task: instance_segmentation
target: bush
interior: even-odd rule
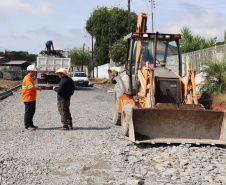
[[[205,80],[204,84],[201,87],[202,98],[208,99],[212,99],[212,97],[225,92],[226,90],[226,58],[225,56],[222,62],[220,62],[217,60],[206,63],[204,67],[201,71],[204,74]]]
[[[217,95],[213,97],[213,101],[217,103],[218,105],[222,105],[221,104],[226,102],[226,93],[222,93],[224,94],[217,94]]]

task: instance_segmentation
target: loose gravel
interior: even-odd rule
[[[21,89],[13,93],[13,95],[1,101],[0,102],[0,184],[20,185],[43,184],[51,184],[55,185],[59,184],[92,185],[135,185],[139,184],[150,185],[187,184],[226,184],[226,148],[222,146],[203,145],[199,146],[189,144],[179,145],[172,144],[170,145],[163,144],[153,145],[150,144],[136,145],[129,141],[126,137],[122,136],[120,127],[113,124],[111,112],[112,94],[107,92],[107,88],[88,87],[86,88],[77,88],[71,100],[71,111],[73,119],[74,130],[70,131],[62,131],[58,129],[62,126],[57,108],[56,93],[51,90],[38,91],[36,109],[36,113],[34,117],[34,124],[40,128],[35,131],[25,130],[23,121],[24,111],[24,105],[21,99]]]

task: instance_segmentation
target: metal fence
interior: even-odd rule
[[[220,45],[205,49],[196,51],[183,54],[182,53],[183,71],[183,75],[187,74],[186,73],[186,63],[190,63],[191,68],[196,69],[197,73],[200,72],[201,66],[210,61],[217,61],[221,62],[225,56],[226,54],[226,44],[222,45]]]

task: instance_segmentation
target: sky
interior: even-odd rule
[[[52,39],[55,49],[60,50],[72,49],[73,47],[82,48],[85,42],[85,49],[91,48],[91,36],[86,32],[85,27],[86,23],[93,11],[99,7],[105,6],[109,8],[114,7],[118,7],[127,10],[128,8],[127,4],[129,0],[62,0],[0,0],[0,51],[27,51],[31,54],[38,54],[40,51],[45,49],[45,42]],[[154,28],[153,26],[154,32],[167,33],[179,33],[183,27],[187,27],[191,30],[193,35],[199,35],[203,36],[207,39],[217,37],[217,42],[221,42],[224,41],[224,32],[226,29],[226,0],[154,0],[153,20]],[[142,13],[147,13],[148,15],[147,25],[148,29],[147,32],[151,32],[151,0],[131,0],[131,11],[137,14]]]

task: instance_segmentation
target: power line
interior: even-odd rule
[[[158,2],[157,3],[157,7],[160,8],[175,9],[213,9],[220,8],[224,8],[226,7],[221,5],[226,5],[226,3],[218,4],[220,3],[216,4],[206,4],[204,5],[206,6],[201,5],[189,4],[179,3],[181,4],[169,4]],[[214,5],[216,6],[207,7],[206,5]],[[202,6],[204,7],[199,7]],[[195,6],[197,7],[194,7]]]
[[[158,1],[158,4],[167,5],[168,6],[168,5],[181,5],[181,4],[185,4],[185,3],[182,3],[181,2],[176,4],[172,4],[171,2],[170,4],[166,3],[165,2],[163,3]],[[206,2],[205,5],[211,5],[212,6],[212,5],[220,5],[221,6],[221,5],[226,5],[226,3],[214,3],[214,4],[211,3],[211,4],[207,4]],[[190,3],[191,5],[194,5],[194,4],[192,4]],[[199,5],[203,5],[203,4],[199,4]],[[186,4],[188,4],[187,2]],[[196,5],[196,4],[195,5]]]

